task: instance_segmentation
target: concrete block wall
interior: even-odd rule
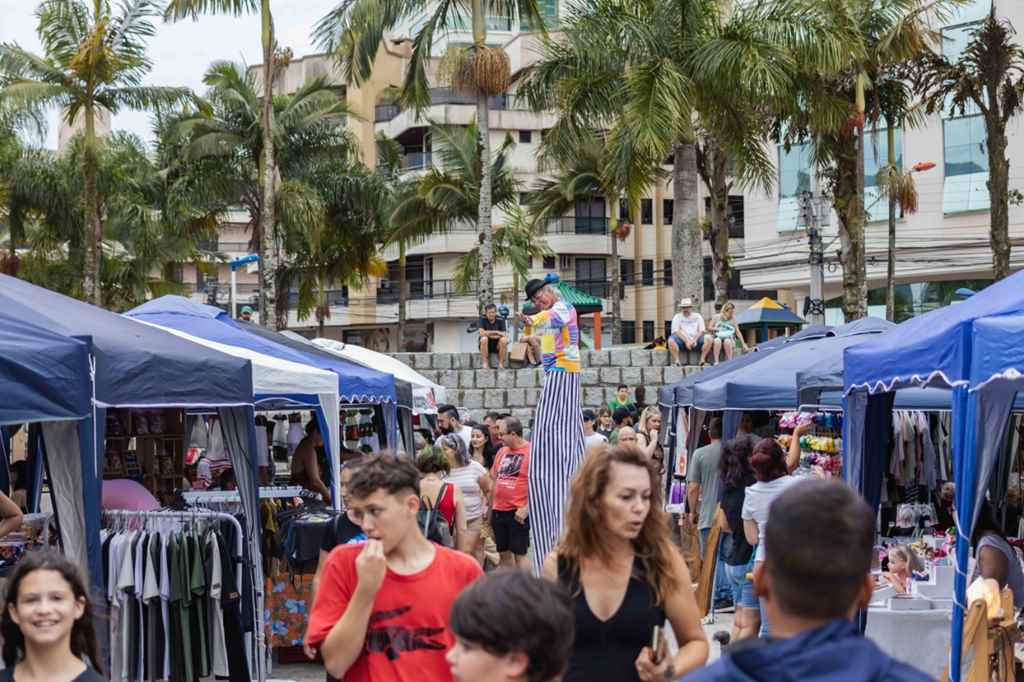
[[[544,379],[542,368],[500,369],[481,369],[480,355],[469,353],[401,353],[394,356],[448,390],[449,401],[458,406],[464,417],[480,422],[487,411],[510,412],[528,424],[533,415]],[[581,381],[584,407],[596,409],[614,398],[617,385],[625,382],[632,389],[638,386],[645,386],[647,403],[654,404],[662,386],[674,384],[698,368],[692,365],[683,367],[671,366],[668,350],[634,350],[586,351],[582,353]]]

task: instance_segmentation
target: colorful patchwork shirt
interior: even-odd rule
[[[541,340],[542,362],[545,372],[565,372],[576,373],[580,372],[579,331],[577,313],[572,306],[563,301],[559,301],[551,308],[530,317],[530,323]]]

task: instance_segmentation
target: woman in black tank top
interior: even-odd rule
[[[544,575],[566,587],[573,597],[575,617],[574,648],[562,682],[659,682],[676,679],[704,665],[709,651],[684,561],[670,541],[660,494],[659,475],[654,465],[637,447],[619,446],[596,451],[587,458],[573,482],[564,535],[555,551],[545,560]],[[655,661],[650,647],[655,626],[665,627],[667,618],[680,644],[678,654]]]

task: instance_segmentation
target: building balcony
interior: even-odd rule
[[[401,162],[401,169],[404,171],[411,171],[426,170],[432,166],[432,152],[410,152],[403,155]]]
[[[392,120],[401,113],[401,108],[398,104],[390,103],[386,103],[384,104],[379,104],[375,106],[374,119],[375,123],[383,123]]]
[[[607,235],[608,231],[608,218],[601,216],[568,216],[550,220],[545,227],[545,234]]]

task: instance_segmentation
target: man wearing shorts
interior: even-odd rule
[[[669,339],[669,348],[674,365],[681,365],[681,351],[702,351],[706,329],[704,318],[700,314],[693,311],[693,303],[691,298],[683,298],[680,302],[679,307],[682,311],[674,316],[671,325],[671,335]]]
[[[529,537],[528,473],[530,454],[530,443],[523,439],[523,426],[517,418],[507,417],[499,421],[499,433],[504,445],[495,456],[491,474],[494,481],[491,523],[501,565],[526,569],[530,566],[528,559]]]

